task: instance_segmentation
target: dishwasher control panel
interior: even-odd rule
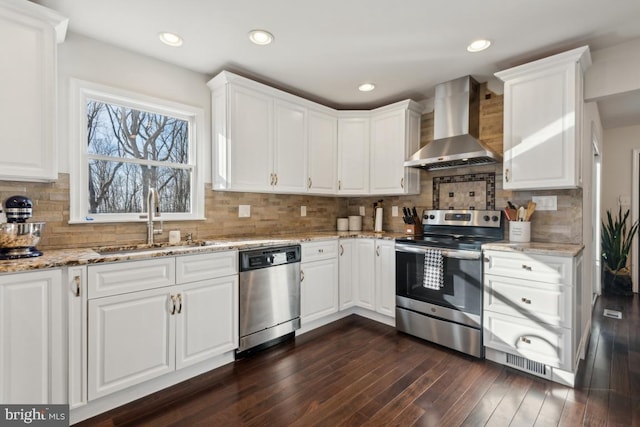
[[[285,264],[293,263],[301,261],[301,249],[300,245],[289,245],[291,246],[273,247],[267,247],[240,252],[240,271],[245,271]]]

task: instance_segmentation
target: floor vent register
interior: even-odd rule
[[[622,315],[621,311],[610,309],[604,309],[604,311],[603,315],[606,317],[617,319],[622,319]]]

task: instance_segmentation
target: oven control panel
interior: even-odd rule
[[[477,227],[493,227],[497,228],[501,227],[501,211],[491,210],[424,210],[422,224],[433,225],[445,225]]]

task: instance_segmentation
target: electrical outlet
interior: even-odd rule
[[[365,214],[365,208],[364,206],[360,206],[359,209],[359,214],[360,216],[364,216]]]
[[[557,211],[557,196],[553,195],[554,196],[532,196],[532,202],[536,203],[536,211]]]
[[[241,218],[246,218],[251,216],[250,213],[250,205],[239,205],[238,210],[238,217]]]
[[[392,217],[398,217],[398,206],[392,206]]]
[[[302,217],[306,217],[307,213],[307,211],[306,206],[301,206],[300,211],[301,218]]]

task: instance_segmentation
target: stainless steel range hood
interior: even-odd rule
[[[503,157],[491,150],[479,141],[479,83],[469,76],[436,85],[434,108],[434,140],[411,156],[403,166],[432,170],[501,162]]]

